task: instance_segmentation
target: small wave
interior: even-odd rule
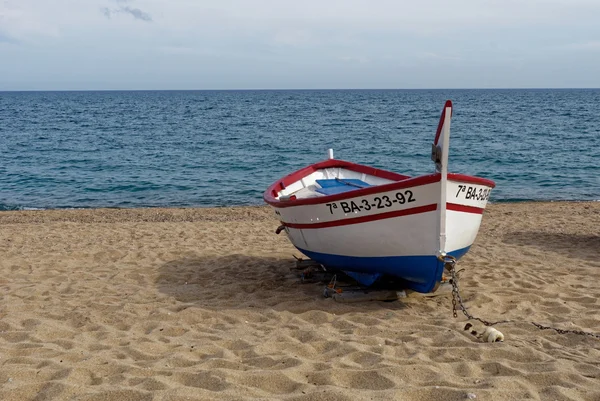
[[[50,206],[46,207],[34,207],[18,205],[12,205],[0,203],[0,212],[5,211],[32,211],[55,210],[73,210],[86,209],[90,209],[93,207],[80,207],[66,206],[54,207]],[[104,207],[109,207],[108,205]]]
[[[10,211],[25,210],[23,206],[13,205],[4,204],[0,203],[0,211]]]

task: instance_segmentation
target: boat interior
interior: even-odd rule
[[[331,168],[325,168],[317,170],[299,180],[294,182],[278,192],[279,200],[300,199],[312,198],[343,193],[367,187],[382,185],[394,182],[393,180],[378,177],[340,167],[335,167]]]

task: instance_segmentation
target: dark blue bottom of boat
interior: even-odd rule
[[[298,248],[303,253],[310,258],[326,267],[341,270],[365,286],[370,286],[383,275],[389,275],[403,280],[406,288],[423,293],[431,292],[434,288],[436,283],[440,281],[443,273],[443,264],[434,255],[414,256],[363,257],[345,256],[313,252]],[[467,247],[448,253],[458,259],[467,253],[470,247]]]

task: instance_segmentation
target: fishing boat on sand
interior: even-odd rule
[[[289,239],[298,250],[327,269],[341,270],[365,286],[370,286],[383,276],[390,276],[402,283],[405,288],[424,293],[435,291],[442,278],[445,262],[450,256],[457,260],[467,253],[476,237],[494,182],[488,179],[447,172],[452,102],[448,100],[443,108],[432,147],[431,157],[435,164],[435,173],[413,177],[333,158],[333,151],[329,149],[329,158],[292,173],[276,181],[264,192],[264,200],[273,207]]]

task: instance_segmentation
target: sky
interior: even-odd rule
[[[180,89],[335,89],[502,88],[600,88],[600,0],[217,0],[0,0],[0,90],[125,90]]]

